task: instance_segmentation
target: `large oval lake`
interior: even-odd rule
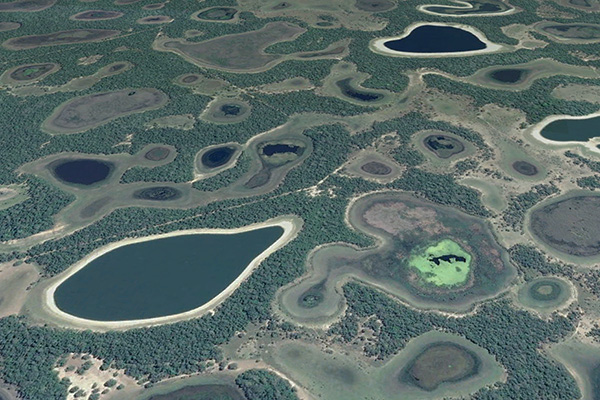
[[[283,229],[280,225],[232,234],[191,234],[158,239],[122,246],[96,258],[57,287],[53,297],[57,307],[64,312],[82,318],[100,321],[114,321],[135,320],[166,316],[189,311],[205,304],[229,286],[255,258],[281,237]]]
[[[110,175],[111,171],[114,167],[113,163],[91,159],[75,159],[73,160],[58,160],[55,162],[51,163],[49,167],[56,178],[66,183],[81,185],[91,185],[103,181]]]
[[[486,48],[486,44],[471,32],[458,28],[449,26],[427,25],[422,25],[411,31],[408,36],[398,39],[394,39],[384,42],[385,47],[395,51],[413,53],[448,53],[480,50]]]
[[[546,125],[540,132],[540,134],[543,138],[559,142],[566,142],[570,141],[585,142],[592,138],[600,136],[600,116],[583,119],[562,119],[556,120]]]

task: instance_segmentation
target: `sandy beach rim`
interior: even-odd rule
[[[507,51],[509,47],[494,43],[488,40],[484,33],[471,26],[457,23],[418,22],[408,26],[402,34],[397,36],[386,37],[373,39],[369,44],[369,48],[375,53],[388,56],[399,57],[414,57],[429,58],[452,57],[460,57]],[[396,40],[404,38],[410,35],[412,31],[421,26],[434,26],[451,27],[464,30],[472,34],[486,45],[485,49],[456,52],[422,53],[404,52],[392,50],[385,47],[384,43],[392,40]]]
[[[104,246],[94,251],[70,267],[58,276],[58,279],[43,291],[42,302],[43,313],[53,322],[66,327],[101,331],[112,330],[120,330],[172,323],[199,317],[212,311],[236,290],[251,274],[258,265],[271,254],[284,246],[296,237],[304,222],[298,217],[290,216],[276,218],[263,222],[232,229],[217,229],[205,228],[175,231],[169,233],[126,239]],[[54,295],[57,288],[70,277],[94,260],[111,251],[130,244],[171,237],[198,234],[235,234],[273,226],[280,226],[284,232],[278,239],[251,261],[238,277],[221,292],[206,303],[197,308],[176,314],[152,318],[121,321],[101,321],[82,318],[69,314],[59,309],[54,300]]]
[[[472,14],[467,15],[453,14],[447,14],[434,12],[426,9],[432,7],[442,7],[451,9],[467,11],[476,9],[472,4],[466,1],[458,0],[450,0],[454,3],[463,5],[433,4],[423,4],[418,6],[417,10],[424,13],[432,15],[445,17],[460,18],[500,16],[508,15],[516,12],[518,10],[511,5],[509,5],[511,8],[507,10],[499,12],[491,12]]]
[[[547,145],[555,147],[566,147],[581,146],[597,154],[600,154],[600,149],[595,146],[600,144],[600,133],[595,137],[589,138],[586,142],[580,141],[556,141],[544,138],[541,134],[541,132],[546,126],[555,121],[564,119],[575,120],[589,119],[597,117],[600,117],[600,110],[594,113],[580,116],[562,115],[552,115],[547,117],[537,124],[530,128],[529,133],[535,140]]]

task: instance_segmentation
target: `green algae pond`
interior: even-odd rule
[[[272,245],[283,235],[282,226],[271,226],[232,234],[211,233],[189,234],[161,238],[125,245],[109,251],[94,259],[58,285],[54,293],[54,301],[59,310],[76,317],[98,321],[123,321],[155,318],[182,313],[200,307],[221,293],[241,275],[251,262]]]

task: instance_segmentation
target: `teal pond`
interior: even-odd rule
[[[559,119],[552,122],[543,127],[539,134],[546,139],[559,142],[569,142],[573,141],[578,142],[586,142],[590,139],[600,136],[600,116],[593,117],[582,119]]]
[[[232,234],[189,234],[156,239],[130,244],[112,250],[94,259],[58,286],[54,294],[55,305],[64,312],[80,318],[99,321],[122,321],[154,318],[178,314],[198,308],[211,300],[233,283],[252,261],[282,236],[284,229],[278,225]]]

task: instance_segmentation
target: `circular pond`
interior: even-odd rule
[[[534,236],[547,245],[560,252],[571,256],[582,257],[592,257],[600,255],[600,197],[584,195],[561,200],[533,209],[529,219],[529,226]]]
[[[201,162],[203,166],[211,169],[223,166],[229,162],[236,151],[236,148],[232,146],[221,146],[209,150],[204,153],[201,157]]]
[[[107,179],[114,168],[114,164],[109,162],[91,159],[73,159],[69,160],[58,160],[49,164],[49,168],[54,176],[59,180],[65,183],[89,186],[101,182]]]
[[[529,176],[534,176],[538,174],[539,172],[538,168],[534,165],[528,162],[521,160],[520,160],[513,162],[511,165],[513,169],[517,172],[522,175]]]
[[[387,165],[377,161],[371,161],[361,165],[360,169],[365,172],[372,175],[380,176],[384,176],[388,175],[392,173],[392,168]]]
[[[453,137],[446,135],[437,134],[435,135],[429,135],[423,139],[423,145],[429,150],[435,154],[438,158],[443,159],[447,159],[451,157],[464,151],[465,145],[459,140]]]
[[[169,148],[160,146],[156,146],[158,147],[154,147],[149,150],[144,154],[144,158],[151,161],[161,161],[167,158],[171,152]]]
[[[407,367],[400,376],[401,380],[406,381],[426,391],[433,391],[438,388],[441,384],[452,382],[459,382],[477,374],[479,369],[479,365],[480,361],[476,355],[464,347],[452,342],[439,342],[426,347]]]
[[[535,309],[539,311],[553,311],[564,305],[571,298],[571,288],[569,284],[563,280],[555,277],[543,277],[530,281],[521,287],[518,292],[518,299],[520,303],[529,308]]]

